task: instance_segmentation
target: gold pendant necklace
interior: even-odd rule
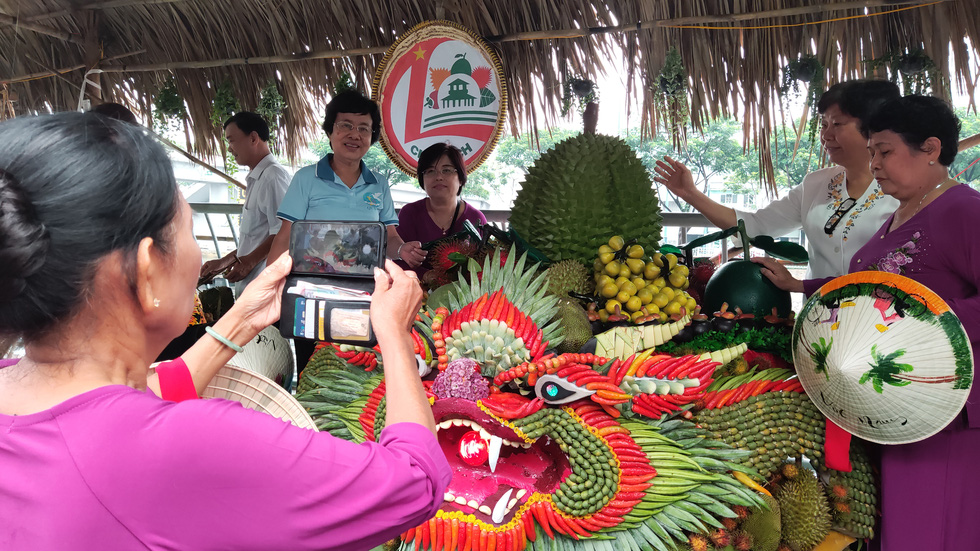
[[[920,199],[917,205],[916,209],[910,217],[914,217],[921,209],[925,198],[929,196],[933,192],[948,182],[953,181],[953,177],[948,177],[942,181],[927,192]]]

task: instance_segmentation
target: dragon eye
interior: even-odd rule
[[[592,395],[594,391],[583,388],[569,382],[565,379],[551,374],[540,377],[535,385],[535,395],[549,404],[566,404]]]

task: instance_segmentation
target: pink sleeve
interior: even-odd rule
[[[121,427],[115,430],[130,440],[121,454],[104,449],[90,461],[119,464],[86,471],[103,473],[105,479],[88,481],[102,503],[151,548],[220,549],[369,549],[430,518],[441,504],[452,473],[434,435],[419,424],[401,423],[385,428],[378,443],[355,444],[329,435],[299,428],[265,414],[244,409],[237,403],[220,400],[196,400],[166,405],[149,421],[132,421],[132,429]]]
[[[186,364],[180,357],[173,360],[162,362],[155,368],[158,378],[162,399],[175,402],[199,398],[193,379]]]

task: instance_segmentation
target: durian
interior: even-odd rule
[[[531,166],[516,198],[509,220],[511,227],[553,261],[575,259],[587,266],[592,266],[598,248],[612,235],[630,236],[652,250],[657,248],[661,235],[662,220],[657,196],[646,168],[633,150],[621,138],[590,134],[582,134],[563,141],[544,154]]]
[[[748,517],[742,524],[741,528],[753,537],[754,543],[754,551],[776,551],[780,542],[781,525],[779,504],[774,498],[764,494],[760,496],[768,504],[769,509],[759,508],[752,508]]]
[[[591,323],[585,310],[578,302],[567,298],[563,298],[559,299],[557,319],[561,320],[561,324],[564,329],[564,339],[557,347],[558,353],[577,353],[581,348],[592,336]]]
[[[800,472],[798,476],[783,483],[775,495],[780,507],[781,519],[781,538],[794,551],[810,551],[826,537],[831,527],[831,517],[827,498],[814,473],[807,470]]]
[[[591,294],[594,285],[589,276],[589,271],[582,263],[575,260],[563,260],[552,265],[547,271],[549,293],[562,298],[567,297],[569,292],[574,292],[580,294]]]

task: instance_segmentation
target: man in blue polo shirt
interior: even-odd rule
[[[277,212],[282,224],[269,253],[269,258],[277,258],[288,249],[292,222],[305,220],[378,221],[387,226],[387,257],[394,259],[400,259],[413,267],[419,266],[426,255],[418,241],[405,243],[397,233],[397,216],[386,179],[366,168],[362,160],[369,148],[379,139],[381,126],[380,110],[375,102],[355,91],[347,91],[336,95],[327,106],[325,119],[322,127],[328,137],[332,152],[315,164],[301,169],[295,173]],[[296,338],[297,360],[301,370],[314,350],[312,344]]]

